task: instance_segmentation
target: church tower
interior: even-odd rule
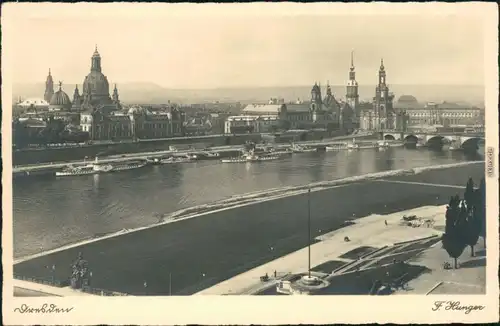
[[[82,100],[80,95],[79,92],[78,85],[75,85],[75,89],[74,91],[73,98],[72,109],[77,111],[80,110],[82,102],[81,100]]]
[[[91,59],[91,71],[101,72],[101,58],[99,53],[97,49],[97,44],[95,50]]]
[[[116,105],[117,109],[121,109],[121,106],[119,98],[118,90],[116,84],[115,84],[112,97],[113,103]]]
[[[356,80],[356,76],[353,55],[353,51],[351,51],[351,64],[349,74],[349,81],[347,82],[346,91],[346,102],[352,109],[356,114],[357,115],[359,115],[359,101],[358,84]]]
[[[311,91],[311,111],[318,111],[322,110],[322,103],[321,90],[319,85],[316,82]]]
[[[386,73],[384,65],[383,59],[381,59],[381,64],[379,69],[378,78],[378,85],[376,86],[376,90],[374,100],[374,109],[377,114],[382,118],[386,118],[388,113],[392,113],[392,103],[394,96],[390,92],[389,94],[389,89],[386,82]]]
[[[45,86],[44,100],[49,103],[54,93],[54,86],[53,79],[51,75],[51,71],[49,67],[49,72],[46,81],[46,88]]]

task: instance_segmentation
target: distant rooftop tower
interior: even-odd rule
[[[49,103],[51,99],[54,94],[54,84],[53,79],[51,73],[51,69],[49,68],[48,76],[47,76],[46,80],[46,84],[44,96],[44,100]]]
[[[356,114],[359,114],[359,95],[358,84],[356,80],[356,77],[354,61],[354,51],[351,51],[351,62],[349,74],[349,80],[346,87],[346,101],[349,106],[353,109]]]

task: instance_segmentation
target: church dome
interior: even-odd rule
[[[109,90],[109,83],[105,75],[98,71],[91,71],[85,78],[83,84],[83,94],[91,94],[93,99],[110,99]]]
[[[404,102],[409,103],[407,102],[414,103],[418,102],[416,98],[414,96],[410,95],[403,95],[398,98],[398,102]]]
[[[93,101],[100,104],[108,104],[112,103],[109,91],[109,83],[106,76],[102,73],[101,62],[101,57],[96,47],[91,59],[91,70],[89,74],[85,77],[83,84],[82,94],[86,95],[90,94]]]
[[[72,104],[70,99],[68,95],[62,90],[62,84],[60,81],[59,86],[59,90],[52,95],[49,105],[49,109],[63,110],[64,109],[70,109]]]

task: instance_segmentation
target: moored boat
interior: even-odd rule
[[[89,164],[82,166],[77,166],[69,165],[61,170],[55,173],[56,176],[69,176],[86,175],[103,173],[123,171],[128,170],[135,169],[143,167],[147,165],[146,161],[125,162],[105,163],[99,163],[96,157],[94,164]]]
[[[325,149],[327,151],[335,151],[344,150],[348,148],[348,144],[344,143],[340,144],[334,144],[326,146]]]
[[[258,162],[276,160],[280,158],[280,155],[273,154],[257,155],[252,151],[250,151],[244,155],[240,157],[224,159],[221,160],[222,163],[241,163],[254,162]]]
[[[302,146],[297,144],[293,144],[291,148],[291,151],[294,153],[301,153],[316,152],[317,150],[316,148],[312,147]]]
[[[160,160],[160,164],[171,164],[182,163],[193,162],[194,159],[188,156],[170,156],[172,157],[165,158]]]
[[[200,153],[201,155],[207,158],[215,158],[220,157],[220,153],[216,152],[206,151]]]
[[[389,143],[386,141],[379,141],[377,145],[378,145],[378,149],[380,150],[384,150],[390,147]]]
[[[348,144],[347,145],[347,149],[351,151],[354,150],[360,149],[360,148],[359,144],[354,143],[350,143]]]

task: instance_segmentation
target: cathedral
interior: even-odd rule
[[[54,93],[54,89],[53,80],[50,69],[46,81],[44,99],[49,103],[54,102],[52,106],[54,110],[59,110],[79,112],[80,111],[99,109],[107,114],[122,108],[120,102],[117,88],[115,84],[112,97],[110,96],[109,87],[109,83],[106,76],[102,72],[101,61],[101,57],[96,47],[91,59],[91,66],[89,74],[84,79],[81,95],[77,84],[75,88],[72,101],[70,100],[68,95],[62,90],[62,83],[60,83],[58,92]],[[50,111],[51,106],[48,107]]]
[[[404,124],[405,117],[406,113],[403,111],[395,111],[393,105],[394,95],[389,90],[386,80],[386,72],[383,59],[381,59],[378,75],[378,83],[375,89],[375,95],[373,98],[373,105],[371,110],[361,112],[360,117],[360,128],[364,130],[399,130]]]

